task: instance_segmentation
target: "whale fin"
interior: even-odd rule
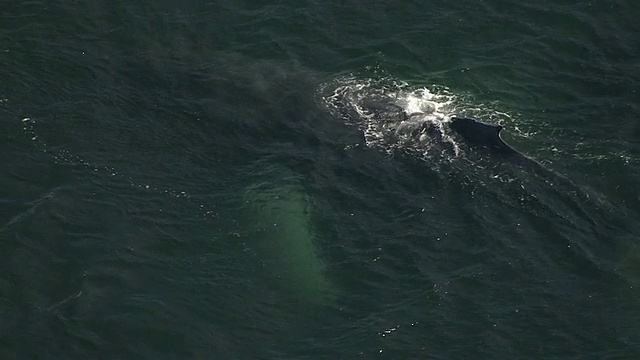
[[[455,131],[469,143],[476,145],[484,146],[502,154],[519,155],[523,155],[504,141],[501,136],[501,131],[503,130],[503,126],[496,124],[480,121],[472,118],[452,117],[448,126]]]

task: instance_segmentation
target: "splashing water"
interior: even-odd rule
[[[377,79],[358,79],[350,75],[321,87],[322,101],[333,116],[340,118],[350,125],[357,126],[363,133],[365,146],[381,148],[390,153],[401,151],[417,152],[427,159],[437,156],[441,159],[450,159],[459,155],[459,146],[451,135],[446,124],[456,111],[457,97],[444,88],[430,90],[424,87],[415,89],[404,83],[389,78]]]

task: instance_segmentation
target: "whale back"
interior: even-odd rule
[[[501,125],[484,122],[472,118],[452,117],[449,126],[470,144],[482,146],[489,148],[494,151],[505,154],[521,154],[516,150],[502,140],[500,134],[503,128]]]

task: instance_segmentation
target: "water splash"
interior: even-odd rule
[[[445,125],[453,114],[458,113],[456,96],[443,87],[430,89],[425,87],[413,88],[407,83],[386,77],[376,79],[370,78],[360,79],[353,76],[346,76],[324,85],[320,89],[322,102],[332,115],[343,120],[349,125],[357,126],[363,133],[366,146],[380,148],[390,153],[397,151],[416,151],[426,158],[431,158],[435,155],[449,154],[445,158],[459,155],[459,147]]]

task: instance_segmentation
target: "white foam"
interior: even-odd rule
[[[324,103],[333,115],[342,119],[348,124],[356,126],[363,132],[366,146],[382,148],[390,152],[396,149],[418,151],[429,158],[434,152],[442,152],[446,149],[451,150],[455,157],[458,153],[458,146],[447,132],[447,127],[443,126],[456,111],[456,96],[443,87],[435,87],[431,89],[424,87],[412,88],[406,83],[389,78],[373,79],[359,79],[353,76],[346,76],[320,88],[325,93],[323,97]],[[371,100],[379,101],[391,104],[389,114],[376,113],[368,106]],[[406,117],[399,111],[393,112],[394,107],[401,107]],[[426,128],[430,128],[430,134],[435,136],[427,134]]]

